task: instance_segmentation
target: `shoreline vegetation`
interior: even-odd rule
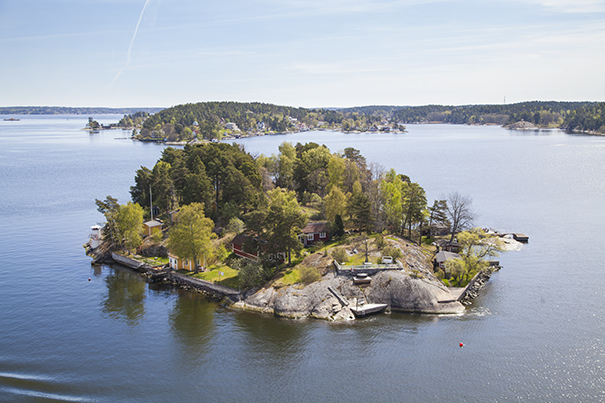
[[[135,172],[134,184],[130,189],[131,201],[123,205],[111,196],[96,201],[98,209],[105,217],[101,246],[87,250],[97,262],[114,261],[118,255],[135,259],[134,268],[146,267],[149,262],[160,262],[159,268],[144,271],[156,280],[201,290],[212,283],[235,290],[230,305],[286,317],[315,317],[330,320],[351,320],[359,306],[378,306],[388,310],[428,313],[463,313],[462,293],[465,287],[474,286],[469,298],[476,294],[476,288],[501,266],[493,258],[506,248],[498,235],[473,227],[474,214],[471,197],[453,192],[428,205],[424,189],[407,176],[366,161],[359,151],[351,147],[332,153],[325,145],[282,142],[277,155],[252,155],[238,144],[207,142],[178,148],[167,147],[153,168],[142,167]]]

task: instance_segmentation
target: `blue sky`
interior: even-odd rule
[[[339,107],[364,105],[489,104],[535,100],[605,100],[605,0],[430,1],[412,0],[228,0],[217,1],[157,0],[0,0],[0,106],[32,105],[134,107],[139,106],[166,107],[182,103],[219,100],[256,101],[303,107]]]

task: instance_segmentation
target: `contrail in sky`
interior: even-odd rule
[[[127,52],[127,59],[126,64],[123,68],[119,70],[112,82],[111,85],[112,87],[124,70],[125,69],[129,66],[131,59],[131,53],[132,47],[134,42],[144,13],[147,7],[150,0],[146,0],[142,10],[141,12],[137,23]]]

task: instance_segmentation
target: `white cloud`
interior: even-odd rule
[[[392,9],[421,4],[427,4],[443,2],[451,0],[280,0],[273,2],[278,6],[301,10],[311,14],[353,13],[378,12],[384,12]]]
[[[539,4],[545,7],[554,9],[561,12],[570,13],[592,13],[605,12],[605,2],[602,0],[524,0],[535,4]]]

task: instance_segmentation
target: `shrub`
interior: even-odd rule
[[[331,255],[333,259],[342,264],[347,263],[349,258],[349,257],[345,249],[342,248],[332,249]]]
[[[310,203],[316,205],[321,205],[321,204],[323,201],[321,197],[316,193],[312,193],[310,197]]]
[[[238,234],[244,231],[244,224],[242,220],[236,217],[234,217],[229,220],[229,222],[227,226],[227,230],[228,232],[232,232]]]
[[[163,239],[163,232],[161,231],[153,231],[152,234],[152,239],[154,243],[159,244]]]
[[[386,246],[382,251],[382,255],[385,256],[389,256],[393,257],[394,260],[398,259],[402,257],[402,253],[400,248],[393,246]]]
[[[304,266],[299,269],[300,276],[300,280],[302,283],[309,284],[313,282],[318,281],[321,277],[321,276],[317,268],[313,267],[308,267]]]
[[[268,267],[264,267],[261,263],[252,261],[245,259],[234,259],[232,263],[232,268],[239,271],[238,277],[240,287],[247,288],[259,286],[267,282],[272,277],[273,273],[272,268]]]
[[[221,262],[224,262],[230,254],[231,252],[224,246],[226,245],[221,243],[218,247],[215,254],[217,260]]]
[[[416,278],[424,278],[424,276],[420,271],[416,269],[412,269],[412,272],[411,277]]]
[[[384,236],[381,234],[377,234],[376,239],[375,237],[376,246],[377,248],[382,249],[386,246],[386,242]]]
[[[319,250],[324,247],[324,242],[320,241],[317,241],[316,243],[315,241],[312,247],[312,248],[314,252]]]

